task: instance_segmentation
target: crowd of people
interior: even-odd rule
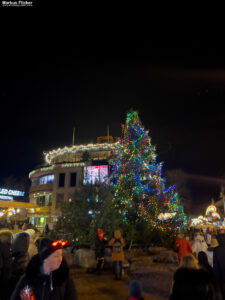
[[[174,275],[174,280],[170,300],[181,299],[205,299],[220,300],[225,299],[225,231],[221,230],[218,232],[211,232],[209,228],[205,233],[201,230],[196,230],[186,239],[182,234],[178,234],[174,247],[178,255],[179,266]]]
[[[63,256],[63,249],[67,246],[66,242],[58,241],[52,241],[48,237],[40,238],[39,233],[34,229],[25,223],[24,230],[13,234],[12,231],[5,229],[0,231],[0,300],[40,300],[54,299],[59,300],[69,299],[73,300],[77,299],[77,295],[74,283],[69,274],[69,268]],[[180,232],[177,236],[173,249],[177,252],[178,266],[174,275],[170,298],[171,300],[182,299],[199,299],[220,300],[225,299],[225,233],[222,229],[220,232],[203,232],[199,230],[189,231],[189,237],[184,237]],[[115,230],[113,238],[109,240],[105,237],[102,229],[98,229],[95,241],[96,269],[96,275],[101,275],[103,269],[106,245],[111,247],[114,276],[115,280],[121,280],[123,269],[125,243],[120,230]],[[140,282],[131,279],[128,300],[134,300],[143,299]]]
[[[0,232],[0,299],[3,300],[36,300],[40,299],[42,300],[55,299],[57,300],[65,299],[77,300],[77,295],[73,281],[70,277],[69,272],[69,268],[62,254],[63,248],[66,246],[60,241],[53,241],[48,238],[40,238],[38,232],[31,228],[15,233],[6,229],[2,229]]]

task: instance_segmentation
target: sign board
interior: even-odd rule
[[[14,200],[13,196],[14,197],[23,197],[25,193],[25,192],[17,190],[15,190],[4,188],[0,188],[0,200]]]

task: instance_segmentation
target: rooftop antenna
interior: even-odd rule
[[[73,133],[72,144],[74,147],[75,137],[75,127],[73,127]]]

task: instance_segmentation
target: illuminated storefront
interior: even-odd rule
[[[29,202],[35,204],[40,207],[34,211],[34,215],[29,214],[33,224],[37,226],[44,226],[45,223],[54,223],[57,219],[61,212],[61,205],[67,201],[70,201],[75,190],[80,184],[84,184],[100,182],[104,182],[108,175],[108,160],[117,148],[117,143],[110,143],[94,144],[82,145],[78,145],[70,147],[59,148],[45,153],[45,158],[47,165],[30,172],[29,177],[32,183],[29,193]],[[84,160],[84,154],[88,154],[88,158]],[[109,140],[114,141],[111,137]]]

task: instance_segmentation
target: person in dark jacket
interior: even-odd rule
[[[26,290],[29,289],[35,300],[76,300],[77,296],[74,284],[72,280],[69,275],[69,269],[62,255],[63,248],[65,247],[65,242],[57,241],[53,241],[49,240],[38,254],[34,255],[30,261],[26,269],[25,274],[21,278],[16,287],[10,299],[11,300],[21,300],[21,295],[23,295]]]
[[[101,273],[101,268],[104,262],[105,248],[106,240],[107,239],[103,237],[103,231],[102,229],[98,229],[97,234],[97,236],[95,240],[95,254],[97,262],[96,270],[96,274],[100,275]]]
[[[20,278],[24,273],[29,261],[29,257],[28,250],[29,246],[30,238],[29,234],[25,232],[20,232],[18,233],[13,235],[12,238],[12,277],[10,283],[10,293],[12,293],[16,285]]]
[[[214,295],[209,275],[206,271],[202,269],[198,269],[197,260],[191,255],[185,255],[181,261],[181,266],[177,270],[174,275],[174,281],[171,295],[169,300],[188,300],[193,299],[210,300],[214,300]]]
[[[0,299],[3,300],[8,300],[10,296],[10,282],[12,275],[12,261],[11,248],[11,244],[12,232],[8,230],[1,230],[0,233]]]
[[[198,260],[199,268],[203,269],[208,272],[212,283],[213,283],[213,269],[211,265],[209,264],[207,255],[204,251],[200,251],[198,254]]]
[[[222,293],[222,299],[225,299],[225,234],[223,233],[221,233],[217,235],[217,240],[219,244],[219,246],[215,247],[213,251],[213,266],[215,283],[216,285],[217,294],[218,299],[221,295]]]

